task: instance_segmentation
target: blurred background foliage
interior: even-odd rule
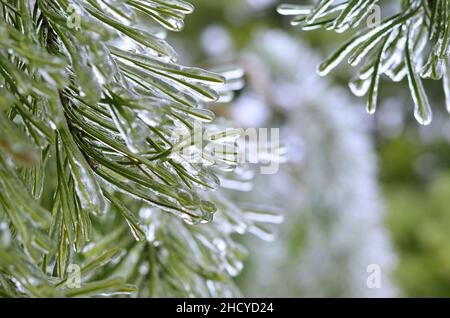
[[[450,161],[450,122],[445,107],[440,81],[424,81],[435,116],[429,127],[419,127],[411,113],[412,105],[406,81],[395,83],[381,80],[380,110],[373,116],[365,114],[365,101],[350,95],[347,84],[351,75],[348,67],[341,67],[325,80],[314,73],[315,65],[328,54],[347,36],[319,30],[306,33],[291,27],[287,20],[276,13],[277,0],[195,0],[196,13],[188,18],[185,31],[179,35],[171,35],[177,44],[190,55],[181,57],[199,66],[239,64],[245,67],[247,84],[233,104],[218,106],[215,111],[248,126],[281,127],[291,160],[274,180],[262,177],[255,187],[259,195],[268,196],[268,188],[278,188],[273,199],[287,213],[287,222],[280,228],[279,243],[262,243],[252,240],[246,242],[253,253],[239,282],[246,295],[253,296],[268,295],[279,296],[450,296],[450,172],[448,168]],[[365,284],[365,266],[371,263],[381,264],[386,278],[380,291],[368,290]],[[399,1],[384,1],[383,15],[389,14]],[[271,61],[281,57],[287,59],[280,64]],[[276,38],[282,40],[268,43],[263,42]],[[360,192],[363,186],[371,193]],[[309,3],[291,0],[290,3]],[[286,251],[278,250],[285,245]]]

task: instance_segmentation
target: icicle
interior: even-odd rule
[[[291,4],[282,4],[277,7],[277,12],[282,15],[290,16],[295,15],[309,15],[312,11],[311,6],[306,6]]]

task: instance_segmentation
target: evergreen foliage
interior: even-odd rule
[[[181,0],[0,0],[0,255],[0,297],[68,297],[117,295],[150,296],[230,296],[239,294],[231,279],[240,272],[246,251],[230,237],[234,233],[266,231],[256,221],[272,219],[269,213],[260,218],[251,207],[244,208],[227,198],[227,193],[220,189],[220,179],[243,178],[233,170],[237,165],[235,153],[220,155],[206,153],[190,141],[196,125],[203,122],[203,128],[214,131],[206,141],[234,145],[237,136],[224,129],[207,106],[230,96],[226,83],[240,76],[240,72],[228,71],[218,74],[177,64],[175,51],[163,38],[164,30],[181,31],[185,15],[193,12],[193,6]],[[202,159],[193,163],[186,155],[187,150]],[[77,286],[77,273],[81,280]]]
[[[446,99],[446,107],[450,112],[450,0],[407,0],[399,1],[400,5],[397,13],[380,21],[368,21],[373,9],[379,3],[382,7],[387,3],[376,0],[352,0],[344,1],[320,0],[313,6],[306,6],[285,4],[278,7],[278,13],[295,16],[291,23],[307,30],[322,28],[340,33],[352,29],[357,32],[317,68],[320,75],[326,75],[346,58],[351,66],[362,65],[350,83],[350,87],[355,95],[360,96],[367,95],[367,111],[372,114],[376,111],[379,84],[381,75],[385,75],[393,81],[397,82],[407,78],[414,103],[414,116],[420,124],[427,125],[432,121],[432,112],[426,92],[421,79],[442,80]]]

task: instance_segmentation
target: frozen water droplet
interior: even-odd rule
[[[215,213],[217,209],[215,205],[212,202],[203,200],[201,202],[201,210],[206,213],[211,214]]]
[[[430,124],[432,121],[432,112],[430,107],[428,103],[428,105],[422,109],[419,108],[418,105],[416,105],[414,113],[416,119],[420,124],[425,126]]]
[[[412,56],[412,44],[411,38],[409,33],[408,35],[408,48],[406,49],[405,60],[408,70],[408,82],[414,103],[414,115],[417,121],[422,125],[429,125],[432,120],[432,112],[427,95],[426,94],[421,80],[418,75],[413,63]]]

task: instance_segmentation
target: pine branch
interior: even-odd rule
[[[319,66],[318,71],[319,75],[326,75],[348,57],[348,63],[353,66],[363,65],[349,84],[354,94],[358,96],[368,95],[367,111],[371,114],[375,112],[378,92],[379,80],[381,76],[385,75],[395,82],[400,81],[407,77],[414,104],[414,116],[420,124],[427,125],[432,121],[432,111],[421,79],[443,80],[447,109],[450,110],[450,89],[449,85],[450,71],[449,65],[450,45],[450,1],[446,0],[427,1],[417,0],[405,0],[401,2],[401,11],[394,15],[383,20],[377,25],[365,25],[367,20],[373,13],[372,9],[378,4],[378,0],[350,0],[336,5],[333,0],[320,0],[314,7],[286,4],[279,6],[278,10],[280,14],[293,16],[292,25],[297,25],[306,30],[322,28],[340,33],[354,28],[358,32],[352,37]]]
[[[220,178],[240,178],[231,171],[237,164],[234,159],[204,156],[200,162],[191,162],[184,149],[202,154],[202,149],[185,141],[193,135],[195,126],[200,122],[226,136],[225,128],[213,123],[214,115],[207,106],[221,99],[221,94],[230,94],[222,88],[231,77],[177,64],[175,51],[161,36],[161,26],[171,31],[182,31],[184,17],[193,11],[193,6],[181,0],[34,0],[0,0],[0,147],[0,295],[16,297],[126,295],[149,296],[229,296],[239,294],[231,279],[241,271],[245,250],[230,237],[232,233],[243,233],[246,229],[258,226],[244,209],[233,203],[220,188]],[[80,286],[71,288],[73,264],[79,266]],[[208,142],[235,144],[228,138],[218,140],[212,136]],[[217,211],[216,221],[210,223]]]

